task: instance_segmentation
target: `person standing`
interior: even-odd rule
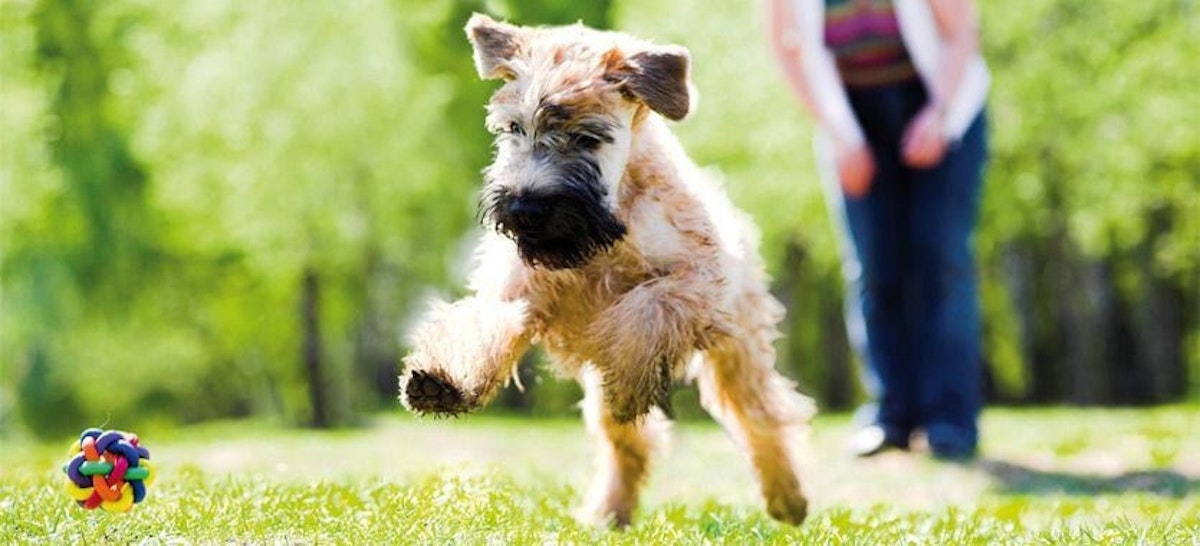
[[[971,239],[977,217],[987,146],[985,103],[991,76],[980,53],[976,10],[972,0],[768,0],[771,42],[787,80],[817,124],[817,155],[832,213],[843,230],[843,270],[847,283],[847,325],[851,341],[865,365],[864,381],[873,401],[860,409],[850,449],[859,456],[870,456],[890,448],[908,449],[911,433],[923,429],[934,457],[954,459],[974,457],[978,443],[978,417],[983,405],[979,307]]]

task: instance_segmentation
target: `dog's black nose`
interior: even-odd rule
[[[522,197],[513,200],[508,207],[508,215],[513,221],[516,227],[522,229],[536,228],[542,225],[546,218],[547,214],[547,208],[542,200],[526,197]]]

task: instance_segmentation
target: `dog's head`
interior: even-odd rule
[[[619,33],[598,31],[579,25],[540,28],[518,27],[475,13],[465,28],[474,49],[474,62],[481,78],[505,80],[487,105],[487,128],[496,135],[494,162],[484,170],[485,184],[480,203],[481,216],[516,243],[522,260],[532,265],[556,269],[578,267],[622,238],[627,230],[617,215],[617,190],[629,157],[634,125],[651,111],[675,121],[687,116],[691,101],[688,80],[690,58],[684,47],[652,45]]]

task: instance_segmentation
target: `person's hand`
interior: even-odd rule
[[[872,181],[875,175],[875,165],[870,149],[866,143],[859,144],[838,144],[836,152],[837,167],[839,180],[843,191],[846,196],[856,199],[863,197],[869,193]]]
[[[940,163],[945,155],[947,148],[947,140],[942,131],[940,121],[940,109],[934,104],[929,104],[924,107],[906,128],[901,141],[901,153],[904,164],[916,168],[930,168]]]

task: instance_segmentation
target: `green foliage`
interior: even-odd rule
[[[728,2],[372,0],[347,4],[219,1],[176,4],[137,0],[2,0],[0,42],[0,313],[0,429],[18,422],[45,435],[106,421],[193,421],[231,415],[268,414],[303,423],[311,413],[302,349],[315,335],[333,423],[351,423],[360,411],[393,403],[396,363],[403,351],[402,332],[429,293],[459,294],[473,230],[478,173],[491,154],[481,108],[496,83],[478,81],[461,27],[473,10],[528,24],[588,23],[690,48],[700,108],[675,129],[694,158],[724,181],[734,201],[754,216],[763,231],[763,255],[790,310],[780,365],[828,405],[854,402],[844,337],[839,331],[840,291],[836,241],[810,151],[809,124],[784,85],[766,44],[760,7]],[[1039,279],[1060,279],[1035,301],[1080,300],[1081,316],[1093,311],[1090,293],[1074,290],[1078,261],[1103,264],[1116,315],[1136,323],[1103,338],[1149,338],[1160,322],[1175,345],[1131,352],[1136,362],[1185,361],[1191,368],[1192,394],[1200,387],[1200,243],[1200,137],[1196,131],[1197,8],[1194,2],[983,2],[985,50],[995,74],[992,107],[994,154],[979,235],[989,359],[1001,394],[1020,401],[1039,391],[1040,346],[1062,344],[1053,307],[1031,311],[1009,269],[1013,249],[1033,255]],[[505,396],[505,405],[541,414],[565,411],[578,391],[550,380],[529,382],[529,396]],[[313,330],[302,327],[303,278],[317,278],[320,315]],[[1178,300],[1164,315],[1155,302]]]
[[[378,1],[353,7],[207,3],[183,9],[151,3],[87,4],[87,10],[55,1],[35,6],[5,4],[18,31],[9,43],[25,55],[5,56],[23,78],[15,88],[25,135],[55,130],[45,140],[19,143],[30,150],[6,167],[5,194],[30,197],[4,216],[6,301],[4,360],[18,364],[7,375],[29,373],[32,347],[41,347],[64,392],[77,391],[89,422],[132,417],[140,411],[189,419],[267,410],[302,416],[306,411],[298,369],[300,341],[297,288],[304,268],[314,268],[325,282],[323,323],[335,397],[347,405],[365,387],[344,370],[355,357],[354,335],[368,313],[380,330],[372,339],[396,352],[394,331],[410,297],[448,277],[449,255],[470,220],[471,174],[449,155],[433,157],[428,150],[454,148],[438,130],[447,86],[428,76],[418,84],[389,6]],[[40,80],[57,81],[64,92],[40,103],[35,91]],[[131,148],[151,178],[128,174]],[[42,414],[28,409],[22,413],[35,430]],[[451,215],[428,203],[453,203]],[[121,249],[142,249],[135,257]]]
[[[1200,298],[1200,139],[1196,81],[1200,76],[1200,44],[1191,38],[1200,27],[1200,8],[1193,2],[1062,1],[983,3],[984,47],[995,76],[992,97],[993,156],[978,241],[985,267],[985,311],[991,334],[991,355],[1002,390],[1028,394],[1033,379],[1023,368],[1054,368],[1060,376],[1081,375],[1068,369],[1071,355],[1042,340],[1064,337],[1059,345],[1094,346],[1113,361],[1091,356],[1082,375],[1096,377],[1102,386],[1111,367],[1136,369],[1135,377],[1154,376],[1163,367],[1190,367],[1191,378],[1200,377],[1200,353],[1185,340],[1200,330]],[[1036,282],[1046,287],[1025,294],[1027,281],[1014,277],[1005,262],[1013,252],[1039,254]],[[1051,325],[1059,321],[1079,330],[1082,321],[1061,315],[1073,307],[1096,321],[1117,323],[1113,330],[1056,333]],[[1146,340],[1177,328],[1182,319],[1184,331],[1152,358]],[[1086,282],[1089,267],[1110,277],[1100,294]],[[1113,340],[1125,329],[1133,330],[1132,350]],[[1033,321],[1020,322],[1022,312],[1038,315]],[[1175,303],[1165,305],[1154,303],[1157,296]],[[1115,391],[1131,381],[1116,379]],[[1039,361],[1032,353],[1048,354]]]
[[[1200,98],[1195,85],[1200,44],[1190,38],[1200,26],[1200,8],[1193,2],[1097,2],[1066,0],[1057,2],[985,3],[984,21],[987,52],[997,74],[993,101],[995,145],[986,221],[989,242],[1050,233],[1059,222],[1085,251],[1096,256],[1134,247],[1147,238],[1151,213],[1166,209],[1174,224],[1156,246],[1153,258],[1156,271],[1163,277],[1196,273],[1200,209],[1200,136],[1194,129],[1200,122],[1194,103]]]

